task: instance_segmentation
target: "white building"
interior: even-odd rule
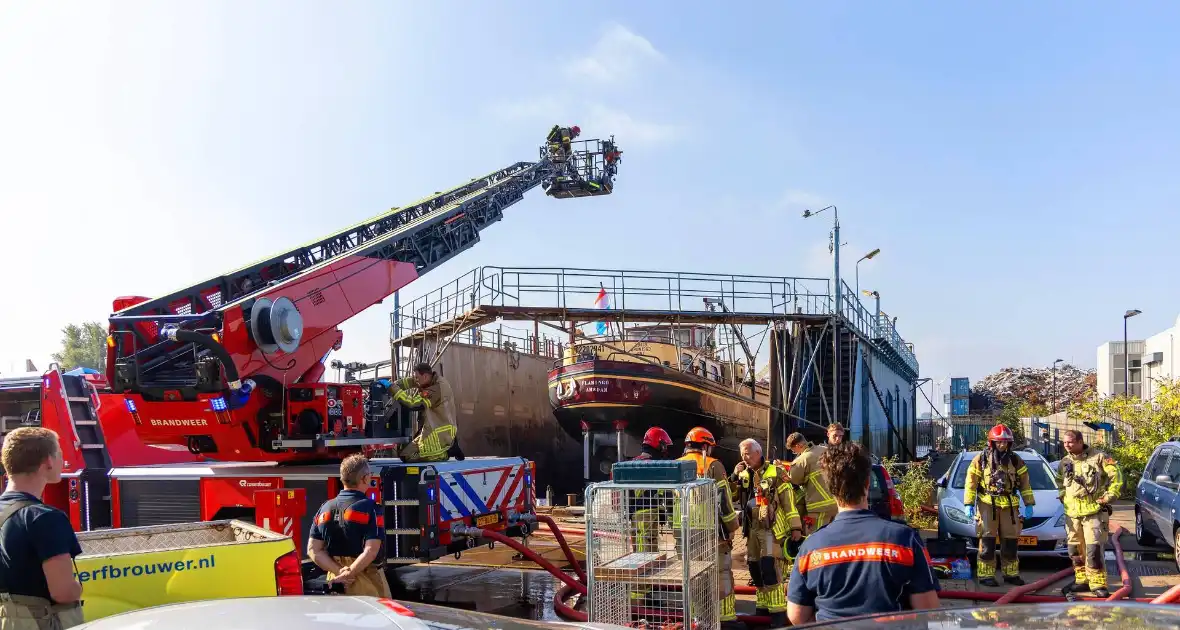
[[[1177,378],[1175,361],[1176,357],[1176,345],[1180,340],[1180,317],[1177,318],[1173,326],[1145,340],[1143,354],[1141,358],[1143,373],[1143,398],[1149,400],[1154,397],[1155,393],[1158,389],[1159,381],[1165,381]]]
[[[1141,366],[1145,340],[1132,340],[1126,343],[1129,348],[1128,363],[1124,364],[1124,343],[1120,341],[1113,341],[1102,344],[1097,350],[1096,390],[1100,397],[1128,394],[1135,397],[1141,396]],[[1130,375],[1130,387],[1125,389],[1124,377],[1128,364]]]

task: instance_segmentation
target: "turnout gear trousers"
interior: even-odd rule
[[[1077,455],[1067,453],[1058,465],[1057,476],[1059,491],[1066,513],[1067,542],[1075,574],[1075,585],[1087,585],[1092,589],[1105,588],[1107,584],[1104,550],[1109,534],[1109,503],[1119,496],[1123,483],[1121,473],[1115,461],[1100,451],[1087,446]],[[1101,498],[1107,506],[1097,502]]]
[[[404,445],[399,449],[398,457],[405,462],[434,462],[447,460],[449,451],[455,442],[457,435],[455,404],[451,386],[444,378],[436,374],[430,384],[413,391],[417,386],[413,378],[408,377],[395,382],[398,390],[394,396],[395,400],[412,407],[423,409],[421,427],[410,443]]]
[[[998,546],[1000,569],[1004,577],[1019,577],[1018,544],[1024,521],[1018,511],[1022,498],[1026,506],[1035,505],[1035,498],[1032,490],[1027,466],[1017,454],[988,448],[973,459],[969,466],[965,483],[964,504],[977,506],[977,528],[980,535],[977,568],[978,577],[982,579],[993,578],[997,575],[996,559]]]
[[[747,547],[747,566],[757,591],[756,606],[760,613],[780,613],[786,611],[784,577],[789,574],[783,548],[784,542],[792,527],[789,515],[794,509],[790,483],[780,475],[777,467],[765,461],[758,468],[748,468],[738,473],[739,499],[747,517],[744,521]],[[795,512],[794,528],[799,526],[798,516]]]
[[[384,572],[384,568],[371,564],[361,572],[354,575],[355,581],[344,586],[345,594],[351,596],[366,596],[378,598],[392,598],[391,591]],[[342,556],[333,556],[334,560],[342,566],[349,566],[357,558]],[[330,572],[326,574],[329,580],[337,576]]]

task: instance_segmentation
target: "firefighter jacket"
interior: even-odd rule
[[[981,503],[1001,509],[1018,508],[1022,497],[1025,505],[1031,506],[1036,503],[1029,479],[1028,468],[1019,456],[1010,452],[1004,457],[996,449],[988,448],[974,458],[969,466],[965,484],[964,505],[974,505],[977,497]]]
[[[751,528],[754,532],[771,530],[775,539],[781,543],[793,530],[802,531],[801,521],[797,507],[792,486],[778,467],[764,460],[761,466],[754,468],[747,468],[736,475],[739,503],[744,513],[743,530],[748,538]]]
[[[1087,445],[1082,452],[1076,455],[1066,453],[1059,464],[1056,476],[1059,489],[1058,494],[1064,505],[1066,515],[1072,518],[1086,517],[1098,513],[1103,507],[1096,502],[1102,498],[1108,503],[1118,498],[1122,490],[1123,482],[1121,473],[1115,461],[1106,454]]]
[[[734,508],[731,487],[723,464],[717,459],[709,457],[698,451],[688,451],[678,460],[695,462],[698,478],[710,478],[714,480],[719,492],[718,503],[721,530],[720,534],[724,543],[728,544],[733,533],[739,528],[738,515]]]
[[[809,514],[816,514],[828,511],[834,514],[836,510],[836,501],[830,494],[828,481],[822,472],[819,464],[820,458],[826,451],[826,447],[822,445],[809,445],[807,449],[792,462],[788,470],[788,477],[791,483],[801,487],[803,491],[803,501]]]
[[[418,387],[413,378],[409,377],[397,381],[398,390],[393,398],[411,407],[419,407],[423,409],[421,427],[414,441],[419,444],[418,451],[421,457],[425,459],[445,458],[457,435],[456,407],[451,387],[446,379],[436,374],[430,384],[412,393],[413,389]]]

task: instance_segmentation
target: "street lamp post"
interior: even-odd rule
[[[856,290],[858,294],[860,293],[859,284],[859,264],[866,260],[870,260],[881,252],[881,248],[877,248],[863,256],[858,260],[855,266],[856,276],[855,282],[856,286]]]
[[[839,341],[840,337],[840,318],[843,313],[842,308],[842,283],[840,273],[840,227],[837,206],[831,205],[814,212],[808,209],[803,212],[803,219],[815,216],[829,209],[833,211],[834,218],[831,239],[831,248],[834,258],[833,278],[834,282],[833,311],[833,334],[832,338],[833,358],[832,374],[833,396],[832,414],[834,422],[842,422],[839,403],[841,385],[839,381],[840,353]]]
[[[1055,414],[1056,412],[1057,393],[1056,378],[1057,365],[1063,362],[1063,359],[1056,359],[1053,364],[1052,383],[1052,413]]]
[[[1129,350],[1127,328],[1127,322],[1130,318],[1142,313],[1142,311],[1137,309],[1126,310],[1124,317],[1124,345],[1123,349],[1124,359],[1124,397],[1129,399]]]

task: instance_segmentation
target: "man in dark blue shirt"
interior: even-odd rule
[[[881,519],[868,509],[868,493],[872,464],[862,445],[852,442],[842,442],[830,447],[820,460],[820,466],[828,480],[839,510],[833,521],[807,538],[801,547],[788,585],[788,618],[795,625],[875,613],[903,610],[902,596],[908,597],[909,607],[916,610],[938,607],[937,583],[930,566],[929,556],[917,532],[905,525]]]
[[[368,461],[363,454],[355,454],[344,459],[340,467],[340,478],[344,488],[338,495],[321,506],[315,517],[310,531],[308,553],[313,562],[327,573],[330,581],[343,584],[347,595],[368,596],[390,598],[391,592],[385,575],[381,553],[384,534],[378,523],[377,505],[365,495],[365,490],[370,486],[371,472]]]
[[[83,587],[74,576],[73,558],[80,555],[82,551],[69,519],[63,512],[40,501],[46,485],[60,482],[64,464],[57,434],[45,428],[22,427],[5,435],[0,461],[8,478],[7,488],[0,496],[0,617],[7,621],[0,626],[20,630],[26,627],[19,622],[27,620],[35,629],[39,619],[61,628],[82,624],[81,596]]]

